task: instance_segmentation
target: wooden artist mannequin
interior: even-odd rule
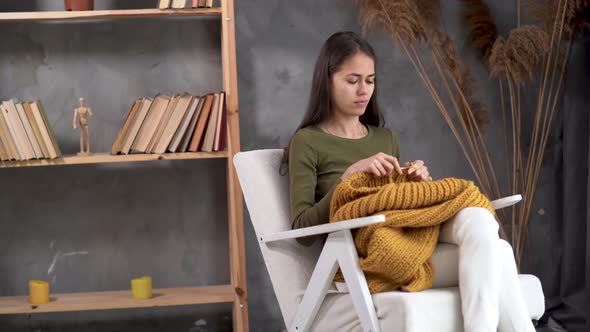
[[[90,138],[88,122],[88,116],[92,117],[93,115],[91,108],[85,106],[85,100],[82,96],[79,100],[79,107],[75,108],[74,111],[73,128],[76,129],[77,127],[76,121],[78,120],[80,128],[80,151],[77,155],[90,155]],[[86,151],[84,151],[84,139],[86,142]]]

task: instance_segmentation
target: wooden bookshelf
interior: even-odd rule
[[[52,301],[48,304],[34,306],[28,303],[28,297],[22,296],[0,297],[0,314],[8,314],[131,308],[169,306],[225,302],[232,303],[233,331],[240,332],[247,332],[249,327],[246,277],[242,195],[232,161],[233,156],[240,151],[239,121],[234,8],[233,0],[220,0],[220,6],[215,8],[179,9],[165,9],[100,10],[88,11],[7,12],[0,12],[0,23],[15,22],[27,22],[93,20],[97,25],[111,19],[124,19],[158,17],[214,17],[218,19],[221,29],[221,49],[223,89],[226,95],[227,129],[227,151],[208,153],[204,152],[186,153],[115,155],[100,153],[89,156],[66,156],[51,160],[39,160],[0,162],[0,168],[40,166],[63,166],[67,165],[168,160],[223,158],[227,159],[227,194],[230,285],[222,285],[182,288],[154,289],[155,298],[147,300],[135,300],[131,298],[130,291],[116,291],[61,294],[51,295]]]
[[[234,291],[232,285],[216,285],[210,286],[179,288],[165,288],[153,290],[153,298],[145,300],[136,300],[132,298],[131,291],[111,291],[80,293],[51,294],[50,303],[38,305],[28,303],[28,296],[22,296],[0,297],[0,314],[23,314],[74,311],[139,308],[199,304],[233,302],[234,298]]]
[[[0,13],[0,22],[31,21],[71,20],[113,19],[122,18],[147,17],[169,17],[192,16],[220,16],[222,13],[221,7],[215,8],[178,9],[168,9],[164,10],[156,9],[140,9],[118,10],[103,10],[81,11],[51,11],[29,12],[4,12]]]
[[[52,159],[46,159],[22,161],[6,161],[0,162],[0,168],[26,167],[39,166],[58,166],[84,164],[109,163],[134,162],[143,161],[168,160],[200,159],[221,158],[227,158],[229,152],[224,151],[220,152],[196,152],[176,153],[154,154],[140,154],[118,155],[113,155],[106,153],[97,153],[90,156],[79,156],[75,155]]]

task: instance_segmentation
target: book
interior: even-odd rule
[[[0,104],[0,139],[4,142],[4,147],[8,156],[9,160],[20,160],[20,158],[16,145],[15,145],[13,136],[9,128],[6,117],[4,109]]]
[[[138,134],[131,147],[132,152],[136,152],[145,153],[152,137],[170,101],[171,97],[163,94],[159,94],[154,99],[141,126]]]
[[[52,133],[50,133],[51,130],[47,123],[45,122],[46,120],[45,116],[43,115],[39,106],[36,102],[29,102],[29,105],[33,114],[35,121],[38,125],[43,139],[43,141],[46,146],[48,150],[49,158],[52,159],[56,158],[59,156],[57,151],[52,141]]]
[[[26,114],[22,103],[16,103],[15,105],[20,119],[22,123],[29,142],[33,150],[36,159],[44,158],[40,147],[34,135],[32,127]]]
[[[165,9],[170,8],[171,2],[171,0],[159,0],[158,3],[158,8],[161,9]]]
[[[206,97],[205,104],[203,105],[203,109],[200,115],[197,123],[192,137],[188,146],[187,151],[195,152],[198,151],[202,141],[204,131],[209,118],[212,107],[214,96],[213,94],[207,94]]]
[[[9,109],[7,109],[4,104],[0,105],[0,109],[2,112],[8,131],[10,135],[11,141],[13,144],[15,155],[15,160],[25,160],[25,157],[21,143],[19,142],[19,138],[17,134],[16,129],[12,123],[13,122],[9,114]]]
[[[11,159],[8,157],[8,153],[5,147],[1,137],[0,139],[0,161],[6,161]]]
[[[227,132],[227,127],[226,112],[227,114],[225,92],[221,92],[220,103],[220,109],[218,117],[214,142],[213,151],[224,151],[225,147]]]
[[[207,127],[204,136],[201,148],[201,151],[208,152],[212,152],[213,150],[214,139],[216,126],[217,116],[219,112],[219,102],[220,96],[219,92],[214,94],[214,99],[211,112],[207,123]]]
[[[49,122],[45,111],[44,108],[39,100],[35,100],[32,105],[34,105],[38,109],[40,114],[47,129],[48,135],[49,133],[50,142],[53,147],[56,157],[57,158],[62,156],[61,149],[60,151],[59,145],[53,131],[50,123]]]
[[[1,139],[0,140],[0,160],[4,161],[8,160],[8,156]]]
[[[181,9],[186,7],[186,0],[172,0],[171,8],[177,9]]]
[[[34,153],[26,135],[24,128],[17,113],[17,111],[12,100],[7,101],[3,101],[2,104],[6,112],[10,128],[11,128],[14,133],[15,137],[15,142],[19,150],[21,156],[21,160],[27,160],[34,159]]]
[[[202,8],[206,7],[206,0],[192,0],[191,7],[194,8]]]
[[[152,153],[156,145],[159,141],[165,128],[166,127],[178,101],[180,97],[180,94],[175,94],[168,105],[161,119],[160,120],[154,133],[145,152],[148,153]]]
[[[142,98],[141,103],[137,111],[131,120],[130,129],[126,132],[122,142],[121,150],[121,154],[128,154],[131,149],[134,142],[150,108],[153,102],[153,98]]]
[[[115,155],[121,152],[121,149],[124,137],[129,129],[132,120],[134,116],[141,104],[142,99],[135,99],[126,117],[123,122],[122,126],[111,149],[111,154]]]
[[[195,95],[191,100],[191,101],[178,128],[175,133],[166,151],[173,152],[177,152],[184,136],[187,130],[200,101],[201,98]]]
[[[177,150],[179,152],[186,152],[189,144],[192,137],[198,120],[204,105],[206,98],[205,96],[200,97],[200,98],[196,109],[190,120],[188,127],[185,132],[182,139],[180,146]]]
[[[165,127],[159,140],[155,146],[153,150],[154,153],[165,153],[181,123],[188,109],[188,108],[194,97],[188,93],[184,93],[178,97],[178,101],[173,109],[168,122]]]
[[[212,8],[213,2],[213,0],[206,0],[205,3],[205,7],[208,8]]]
[[[40,147],[43,158],[49,158],[49,154],[48,149],[44,141],[39,125],[36,120],[32,110],[28,102],[23,102],[22,105],[33,130],[36,140]]]

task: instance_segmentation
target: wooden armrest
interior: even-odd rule
[[[376,215],[367,217],[348,220],[333,223],[329,223],[316,226],[308,227],[287,231],[261,235],[259,239],[260,242],[271,242],[275,241],[323,234],[330,233],[346,229],[352,229],[359,228],[383,222],[385,221],[385,215]],[[516,195],[505,197],[491,202],[492,208],[496,210],[516,204],[522,200],[522,195]]]
[[[367,217],[353,219],[337,222],[308,227],[287,231],[261,235],[259,239],[260,242],[271,242],[280,240],[296,238],[322,234],[335,232],[340,230],[360,228],[374,224],[380,223],[385,221],[385,215],[376,215]]]
[[[501,209],[515,204],[521,201],[523,197],[519,194],[511,196],[509,196],[495,200],[491,202],[492,208],[495,210]]]

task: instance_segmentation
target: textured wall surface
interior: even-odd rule
[[[225,161],[211,160],[6,169],[0,172],[0,296],[26,294],[28,278],[50,279],[53,292],[66,292],[126,289],[132,277],[150,273],[156,287],[167,287],[229,283],[225,173]],[[164,93],[188,91],[199,94],[222,89],[219,48],[219,22],[212,18],[163,18],[145,19],[35,23],[0,23],[3,44],[0,48],[0,99],[42,100],[64,153],[76,153],[79,133],[71,128],[72,110],[83,95],[96,114],[90,124],[93,151],[108,151],[134,98]],[[299,122],[306,107],[314,62],[324,40],[337,30],[359,30],[356,11],[350,1],[287,1],[235,0],[241,141],[243,150],[284,147]],[[379,101],[388,126],[398,132],[404,160],[425,159],[434,178],[449,176],[473,178],[454,138],[406,56],[381,33],[367,36],[378,54]],[[0,316],[0,331],[231,331],[231,306],[226,304],[112,311]],[[246,249],[251,331],[280,331],[285,327],[246,212]],[[497,87],[486,79],[488,74],[465,44],[457,1],[445,2],[444,16],[448,29],[458,40],[457,47],[474,65],[474,74],[481,86],[482,99],[497,112]],[[538,203],[544,210],[530,236],[532,249],[541,248],[547,236],[555,183],[542,180]],[[17,1],[0,1],[0,11],[60,10],[64,4],[57,0]],[[508,1],[490,3],[501,32],[506,32],[515,22],[514,10],[501,6]],[[97,9],[154,7],[157,1],[121,1],[95,0]],[[528,269],[539,274],[549,274],[548,268],[534,255]],[[486,135],[495,142],[501,142],[498,121],[491,124]],[[503,164],[501,143],[490,147],[494,159]],[[554,165],[549,162],[544,174],[552,174]]]

